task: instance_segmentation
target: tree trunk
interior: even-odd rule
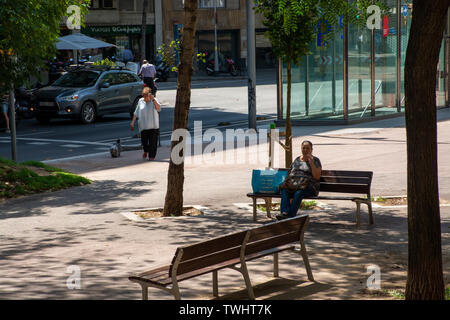
[[[408,230],[408,272],[406,288],[406,299],[444,299],[444,287],[442,263],[441,234],[439,203],[437,151],[436,98],[435,86],[436,82],[436,71],[446,19],[447,10],[450,4],[450,0],[413,0],[413,15],[406,57],[405,72],[405,91],[406,95],[405,110],[407,141]]]
[[[191,82],[193,71],[194,45],[196,26],[198,0],[184,0],[184,22],[182,34],[180,60],[180,65],[178,70],[177,91],[174,115],[173,131],[180,129],[187,129],[191,92]],[[175,215],[178,216],[182,215],[183,207],[184,161],[180,164],[175,164],[171,156],[169,166],[167,190],[163,214],[165,216]],[[171,151],[180,142],[178,141],[172,141],[171,146]]]
[[[142,15],[141,38],[140,43],[141,44],[140,57],[139,61],[142,63],[143,58],[148,60],[146,56],[146,30],[147,18],[148,4],[148,0],[144,0],[143,2]]]
[[[287,88],[287,100],[286,117],[286,121],[285,125],[286,129],[285,135],[286,133],[286,140],[285,147],[286,145],[285,154],[285,167],[288,168],[291,166],[293,158],[292,141],[292,128],[290,120],[291,108],[291,87],[292,83],[291,79],[291,62],[287,62],[287,75],[288,79]]]

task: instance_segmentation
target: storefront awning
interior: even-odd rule
[[[59,37],[56,46],[57,50],[78,50],[91,49],[109,47],[115,47],[115,45],[93,38],[92,38],[80,33],[76,33],[68,36]]]

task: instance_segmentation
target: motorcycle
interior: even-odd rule
[[[232,59],[227,57],[224,64],[220,64],[220,61],[219,64],[219,72],[225,73],[229,73],[233,76],[237,76],[238,75],[238,71],[235,63]],[[207,75],[211,76],[215,74],[215,64],[214,59],[211,59],[207,61],[206,69]]]
[[[169,76],[171,70],[169,66],[167,66],[160,56],[157,56],[155,63],[156,74],[156,78],[161,81],[166,82]]]
[[[29,119],[34,118],[37,104],[37,98],[34,92],[39,88],[29,89],[20,88],[15,91],[16,103],[16,111],[20,119]]]

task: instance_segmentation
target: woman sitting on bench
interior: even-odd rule
[[[295,217],[303,199],[310,196],[317,196],[319,192],[321,171],[322,170],[320,159],[312,155],[313,146],[310,141],[303,141],[301,147],[302,155],[296,158],[291,165],[286,178],[280,187],[281,189],[281,213],[275,217],[279,220]]]

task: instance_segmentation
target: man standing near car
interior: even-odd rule
[[[143,60],[143,64],[139,72],[139,75],[143,77],[144,82],[151,90],[154,94],[156,92],[154,84],[154,78],[156,74],[156,69],[154,65],[150,63],[149,64],[147,60]]]
[[[149,87],[145,87],[142,92],[143,98],[140,99],[135,110],[132,121],[130,125],[132,132],[134,129],[135,120],[139,119],[139,129],[141,136],[141,140],[144,152],[143,155],[143,159],[149,158],[150,162],[155,159],[157,151],[159,131],[159,114],[161,107],[159,103],[153,95]]]

